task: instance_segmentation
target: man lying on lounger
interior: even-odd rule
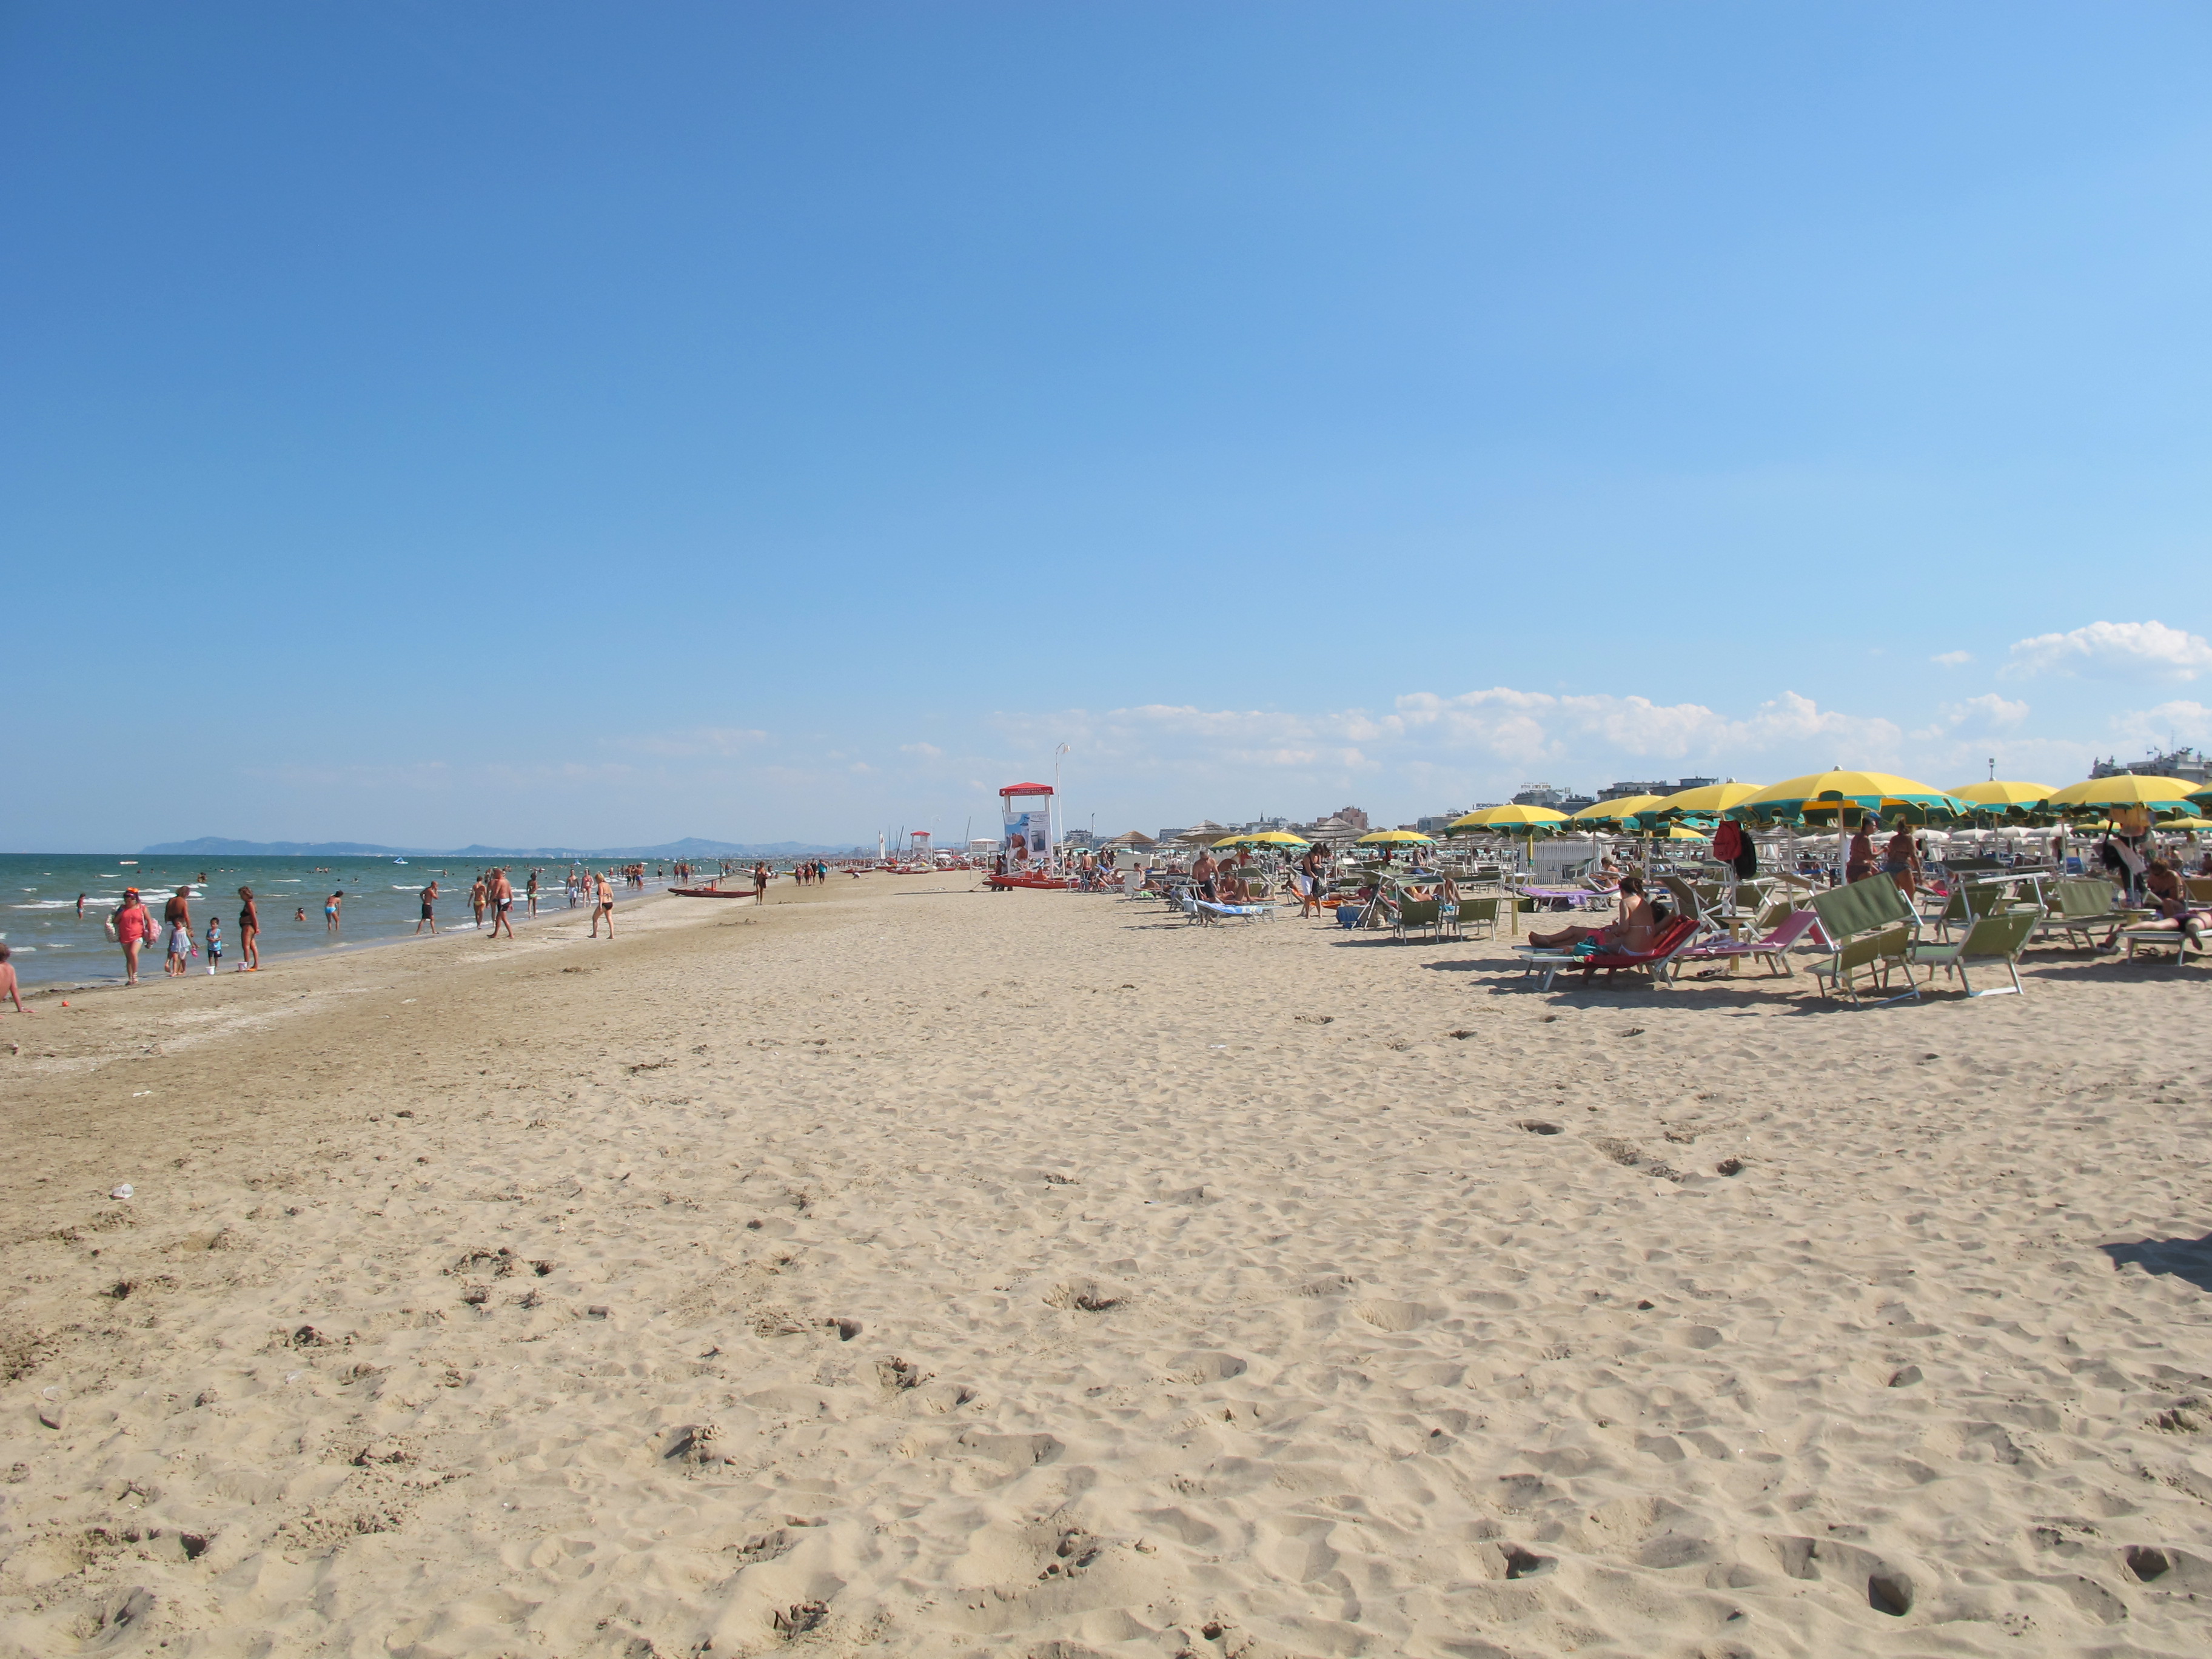
[[[1632,871],[1620,878],[1618,915],[1613,923],[1603,928],[1570,927],[1547,933],[1532,931],[1528,936],[1530,945],[1544,949],[1565,949],[1589,940],[1609,953],[1638,954],[1649,951],[1655,941],[1659,924],[1654,905],[1644,896],[1642,876]]]

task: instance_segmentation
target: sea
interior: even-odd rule
[[[191,855],[0,854],[0,935],[23,984],[120,983],[124,975],[123,954],[105,929],[128,886],[137,886],[158,923],[167,896],[186,887],[199,956],[191,959],[193,973],[204,975],[209,965],[204,931],[211,916],[222,923],[223,972],[238,966],[238,887],[253,890],[261,921],[259,951],[264,960],[368,947],[412,938],[419,916],[421,890],[434,878],[439,883],[436,919],[441,931],[471,929],[469,889],[486,866],[447,855],[204,858]],[[541,915],[568,908],[563,886],[568,871],[587,866],[564,862],[527,865],[516,861],[505,866],[516,890],[515,920],[520,926],[527,908],[524,890],[532,867],[539,872]],[[327,931],[322,908],[331,892],[343,893],[338,934]],[[142,953],[141,977],[162,972],[161,945]],[[647,861],[648,891],[666,886],[667,864]],[[594,860],[588,868],[612,868],[616,860]],[[617,888],[626,898],[638,890]]]

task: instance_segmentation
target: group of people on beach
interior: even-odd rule
[[[157,926],[137,888],[129,888],[106,924],[125,956],[125,985],[137,985],[140,958],[146,945],[165,940],[164,974],[172,978],[189,975],[193,959],[201,955],[200,942],[195,939],[191,908],[191,887],[179,885],[166,902],[161,920]],[[259,967],[258,945],[260,926],[258,907],[250,886],[238,889],[240,903],[238,928],[240,958],[237,972],[257,971]],[[224,951],[221,917],[210,916],[204,936],[209,974],[216,973]]]

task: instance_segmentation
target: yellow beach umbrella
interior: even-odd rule
[[[1687,815],[1717,815],[1760,793],[1760,786],[1731,781],[1684,790],[1661,799],[1657,803],[1644,810],[1655,817],[1674,818]]]
[[[1948,792],[1970,805],[1989,812],[2028,810],[2042,805],[2054,793],[2052,787],[2032,782],[2011,781],[1994,781],[1972,783]]]
[[[1953,819],[1970,811],[1966,804],[1946,793],[1897,775],[1838,769],[1789,780],[1767,787],[1742,799],[1729,811],[1731,817],[1760,822],[1802,822],[1810,815],[1836,814],[1839,872],[1847,870],[1846,815],[1850,809],[1881,817],[1894,814],[1926,819],[1932,813]]]
[[[1548,808],[1516,804],[1481,809],[1462,817],[1449,826],[1453,830],[1483,830],[1523,834],[1547,832],[1550,827],[1568,823],[1567,815]]]
[[[2200,787],[2180,780],[2148,775],[2122,774],[2085,781],[2051,793],[2045,803],[2046,810],[2073,816],[2118,807],[2139,806],[2154,814],[2179,815],[2191,811],[2189,796]]]
[[[1356,844],[1365,845],[1433,844],[1432,837],[1413,831],[1400,830],[1373,831],[1359,837]]]
[[[1586,824],[1623,823],[1637,813],[1653,809],[1667,798],[1659,795],[1644,793],[1597,802],[1572,814],[1570,822]]]

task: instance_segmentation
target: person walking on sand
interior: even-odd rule
[[[11,953],[9,945],[0,941],[0,998],[12,1002],[17,1014],[26,1014],[37,1010],[25,1007],[21,1000],[16,972],[9,960]]]
[[[438,887],[434,878],[420,893],[420,915],[415,933],[419,936],[427,927],[431,936],[435,936],[437,931],[434,915],[434,907],[438,896]]]
[[[503,925],[510,939],[514,939],[510,914],[514,898],[514,890],[504,868],[492,871],[490,898],[493,908],[493,936],[495,940]]]
[[[324,908],[326,933],[334,936],[339,934],[341,927],[340,912],[343,896],[342,890],[334,890],[326,901]]]
[[[125,986],[137,986],[140,951],[144,944],[156,936],[154,921],[144,906],[136,888],[128,888],[110,923],[123,950],[126,965]]]
[[[481,875],[472,885],[470,900],[474,917],[474,927],[480,930],[482,927],[488,893],[487,884]]]
[[[599,922],[604,917],[607,928],[607,936],[611,940],[614,935],[613,919],[615,899],[612,884],[605,874],[597,877],[592,931],[592,938],[599,937]]]

